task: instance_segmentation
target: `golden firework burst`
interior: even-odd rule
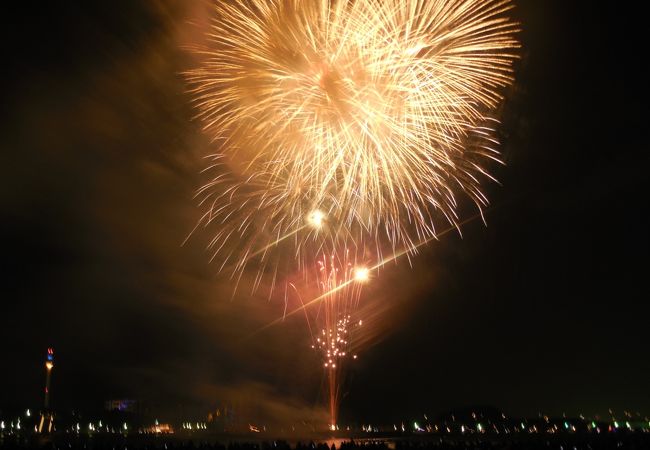
[[[313,244],[310,254],[318,254],[325,240],[359,244],[370,242],[379,249],[385,241],[391,249],[410,249],[436,234],[437,217],[456,225],[459,193],[470,198],[480,209],[488,203],[481,182],[490,176],[483,166],[487,160],[498,160],[497,143],[492,134],[491,115],[500,102],[502,89],[513,81],[511,65],[516,56],[518,25],[508,17],[511,0],[235,0],[214,2],[207,46],[196,50],[202,63],[187,72],[198,115],[216,148],[210,167],[218,166],[216,176],[199,191],[207,210],[200,224],[217,226],[211,248],[240,271],[253,256],[268,262],[270,249],[280,242],[289,241],[298,260],[306,247]]]

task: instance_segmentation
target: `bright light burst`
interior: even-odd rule
[[[356,267],[354,271],[354,279],[357,281],[361,282],[365,282],[369,280],[369,269],[365,267]]]
[[[253,255],[265,259],[271,246],[289,238],[299,259],[305,243],[316,237],[347,242],[388,242],[391,248],[412,248],[436,233],[436,215],[453,224],[458,223],[459,193],[469,197],[480,209],[488,203],[482,191],[482,179],[491,178],[482,165],[489,160],[499,160],[490,118],[501,99],[500,91],[512,82],[511,65],[515,56],[517,24],[509,19],[510,0],[236,0],[215,2],[207,47],[196,51],[203,59],[200,65],[187,73],[204,128],[219,149],[209,168],[219,166],[219,173],[199,191],[208,209],[200,224],[219,227],[210,247],[241,270]]]
[[[325,215],[322,211],[318,210],[313,210],[315,211],[310,212],[308,217],[308,221],[311,226],[316,229],[320,229],[323,225],[323,223],[325,219]]]

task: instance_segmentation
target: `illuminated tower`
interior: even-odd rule
[[[51,378],[51,373],[54,365],[53,360],[54,356],[52,348],[48,348],[46,360],[45,364],[46,370],[46,382],[45,391],[44,408],[46,411],[49,410],[49,398]]]
[[[53,432],[53,427],[54,417],[50,410],[50,393],[51,373],[54,366],[53,361],[54,357],[53,348],[48,348],[45,362],[46,372],[45,394],[44,401],[44,407],[38,428],[38,432]]]

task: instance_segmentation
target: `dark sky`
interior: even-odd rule
[[[31,11],[12,11],[4,31],[4,95],[0,137],[3,173],[0,194],[3,265],[2,276],[0,407],[39,406],[43,379],[43,358],[48,345],[57,350],[52,401],[59,408],[97,408],[106,398],[137,397],[164,408],[205,407],[222,402],[253,402],[258,412],[299,416],[317,405],[321,371],[299,320],[291,320],[247,340],[246,336],[281,313],[279,304],[242,295],[230,302],[228,280],[216,275],[200,236],[181,246],[200,214],[193,196],[210,145],[194,120],[181,73],[191,62],[182,45],[192,40],[205,17],[204,4],[180,1],[123,2],[77,6],[43,4]],[[643,14],[623,7],[600,9],[592,1],[519,1],[515,14],[522,23],[522,59],[517,64],[517,83],[508,93],[501,130],[506,167],[493,168],[502,185],[488,189],[493,205],[487,214],[487,227],[476,221],[464,229],[464,236],[450,235],[429,246],[411,263],[385,269],[367,292],[384,305],[376,315],[382,329],[352,369],[343,415],[369,421],[436,413],[468,405],[494,405],[511,414],[605,413],[609,407],[650,414],[647,258],[649,254],[647,100]]]

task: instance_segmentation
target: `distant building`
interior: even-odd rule
[[[113,400],[109,400],[105,401],[105,410],[109,411],[130,412],[136,412],[137,408],[137,401],[132,399],[117,399]]]
[[[51,433],[54,429],[54,415],[50,408],[51,375],[54,365],[54,353],[52,348],[48,348],[47,351],[45,364],[46,372],[46,377],[44,393],[44,408],[42,412],[39,424],[37,429],[39,433],[46,432]]]

